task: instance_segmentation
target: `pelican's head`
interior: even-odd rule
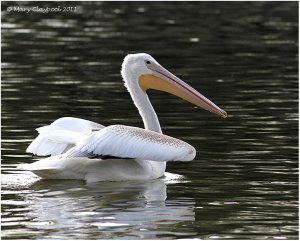
[[[136,54],[130,54],[126,56],[123,62],[122,67],[121,73],[125,81],[125,85],[130,92],[130,88],[134,86],[139,91],[146,93],[147,89],[154,89],[167,92],[177,96],[206,110],[212,112],[225,118],[227,117],[227,113],[212,102],[193,88],[161,66],[153,57],[148,54],[144,53],[140,53]]]

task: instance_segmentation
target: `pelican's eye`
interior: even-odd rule
[[[152,63],[148,60],[144,61],[147,63],[145,64],[149,64],[148,65]]]

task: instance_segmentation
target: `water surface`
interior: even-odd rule
[[[187,238],[216,239],[298,239],[298,2],[172,2],[117,2],[60,2],[61,6],[77,6],[77,12],[61,13],[25,13],[6,10],[10,6],[33,6],[30,2],[2,2],[2,239],[164,239]],[[143,127],[142,121],[127,92],[120,77],[120,66],[125,54],[145,51],[152,55],[165,67],[180,77],[228,112],[230,116],[225,120],[165,93],[149,91],[149,95],[159,117],[164,133],[189,142],[197,149],[196,159],[189,163],[168,163],[167,172],[181,174],[181,178],[169,176],[163,179],[144,182],[102,182],[89,185],[81,181],[40,180],[31,173],[18,170],[16,165],[37,160],[24,152],[26,148],[36,135],[35,128],[48,124],[61,116],[71,116],[88,119],[105,125],[122,124]],[[39,2],[40,7],[56,7],[59,3]]]

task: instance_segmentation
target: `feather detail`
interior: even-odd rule
[[[196,152],[193,147],[185,142],[175,138],[155,132],[135,127],[120,125],[113,125],[102,129],[100,131],[87,133],[80,138],[74,147],[64,154],[64,158],[83,157],[89,157],[94,155],[109,156],[113,156],[121,158],[130,158],[142,160],[147,160],[163,162],[170,161],[190,161],[194,159]]]
[[[39,134],[28,147],[25,152],[32,153],[39,156],[54,155],[62,154],[73,147],[82,134],[86,132],[90,132],[104,128],[105,127],[101,125],[87,120],[77,118],[69,117],[64,117],[54,121],[51,125],[41,127],[36,129]]]

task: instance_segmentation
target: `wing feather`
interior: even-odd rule
[[[76,142],[84,132],[90,132],[104,128],[105,127],[94,122],[82,119],[70,117],[64,117],[55,121],[51,124],[43,127],[37,128],[39,134],[28,147],[25,151],[39,156],[54,155],[62,154],[67,150],[74,146]]]
[[[82,157],[94,155],[113,156],[121,158],[131,158],[143,160],[162,161],[160,162],[171,161],[190,161],[194,159],[196,152],[192,146],[178,139],[155,132],[135,127],[119,125],[112,125],[95,132],[91,132],[84,135],[77,141],[76,146],[63,155],[68,158],[75,157]]]

